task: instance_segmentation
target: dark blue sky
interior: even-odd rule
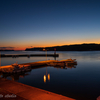
[[[0,47],[14,47],[17,49],[29,47],[33,46],[45,46],[64,45],[70,44],[89,43],[100,43],[100,0],[0,0],[0,35],[1,33],[0,40]]]

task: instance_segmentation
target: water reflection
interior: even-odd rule
[[[48,79],[50,82],[50,74],[48,74]]]
[[[23,78],[28,75],[30,74],[26,73],[22,73],[12,74],[8,74],[0,73],[0,77],[8,79],[6,78],[10,79],[9,78],[14,81],[18,81],[20,79],[18,78]]]
[[[46,69],[46,75],[44,75],[43,80],[44,78],[44,82],[45,84],[47,79],[50,83],[50,74],[47,73],[47,66]]]
[[[43,79],[44,77],[44,83],[46,83],[46,75],[44,75]]]
[[[66,67],[71,69],[72,68],[76,68],[77,65],[71,64],[67,64]]]
[[[50,74],[46,74],[48,75],[44,75],[43,80],[44,78],[44,83],[46,83],[46,80],[47,78],[50,83]]]
[[[18,81],[20,79],[18,78],[23,78],[28,75],[30,75],[30,73],[32,70],[25,72],[14,73],[12,74],[8,73],[4,73],[0,72],[0,77],[8,79],[10,78],[10,80]],[[36,67],[32,68],[32,69],[36,69],[46,67],[44,66],[40,66]]]
[[[53,67],[58,69],[59,68],[64,69],[71,68],[69,69],[74,68],[76,68],[77,65],[75,64],[70,64],[72,63],[68,64],[65,66],[50,66],[48,67]],[[44,83],[46,83],[47,79],[50,83],[50,74],[48,74],[47,70],[47,66],[46,69],[46,75],[43,76]]]
[[[68,64],[65,66],[54,66],[54,68],[59,68],[64,69],[71,68],[69,69],[73,68],[76,68],[77,65],[75,64]]]
[[[47,78],[50,83],[50,74],[48,74],[43,76],[44,82],[45,84],[46,82]]]
[[[72,64],[69,64],[65,66],[40,66],[32,68],[32,70],[40,68],[42,68],[46,67],[46,74],[44,74],[43,79],[45,84],[48,80],[50,83],[50,73],[48,73],[47,68],[48,67],[53,67],[59,69],[57,68],[65,69],[70,68],[70,69],[72,68],[76,68],[76,65]],[[28,72],[26,72],[13,74],[0,73],[0,77],[8,79],[7,78],[9,79],[10,77],[10,80],[18,81],[20,79],[18,78],[23,78],[28,75],[30,75],[30,73],[29,72],[32,72],[30,71]]]

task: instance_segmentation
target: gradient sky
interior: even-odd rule
[[[19,50],[32,47],[39,47],[63,45],[75,44],[88,43],[100,43],[100,0],[0,0],[0,48],[15,48],[13,49]]]

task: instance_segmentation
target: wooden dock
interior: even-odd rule
[[[49,63],[52,62],[56,62],[56,60],[46,60],[48,61],[44,61],[32,62],[28,63],[18,64],[19,67],[20,65],[20,69],[19,69],[17,70],[21,70],[21,68],[24,66],[25,69],[25,65],[26,67],[27,65],[31,67],[30,68],[41,66],[46,66],[48,62]],[[0,72],[2,72],[7,73],[5,72],[9,73],[12,73],[14,69],[15,68],[11,65],[7,65],[5,66],[1,66],[0,68]]]
[[[20,64],[18,65],[30,65],[31,67],[42,66],[47,65],[47,63],[52,62],[56,62],[58,60],[46,60],[48,61],[43,61],[33,62]],[[1,66],[0,69],[3,68],[9,68],[13,66],[11,65],[7,65],[5,66]]]
[[[48,64],[46,63],[52,62],[56,62],[58,60],[48,60],[44,61],[39,61],[37,62],[25,63],[19,65],[28,65],[28,64],[32,67],[40,66],[44,66]]]
[[[66,59],[68,60],[57,61],[59,60],[50,60],[42,61],[34,62],[19,64],[15,63],[11,65],[1,66],[0,68],[0,72],[5,73],[11,73],[9,74],[13,73],[17,73],[22,72],[31,71],[32,68],[37,67],[35,68],[42,66],[49,66],[47,65],[52,66],[59,66],[64,68],[65,66],[68,67],[69,67],[69,63],[70,65],[70,67],[74,67],[75,69],[74,65],[78,64],[77,63],[76,61],[71,59]],[[73,62],[70,62],[71,61]],[[71,66],[72,65],[74,66]]]

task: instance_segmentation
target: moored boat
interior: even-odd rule
[[[66,63],[67,64],[72,64],[77,65],[77,63],[76,59],[73,59],[69,58],[71,59],[61,60],[61,61]]]
[[[15,63],[9,66],[10,67],[1,68],[0,71],[4,73],[10,73],[8,74],[17,73],[26,72],[31,70],[31,66],[27,64],[26,65],[22,65]]]

